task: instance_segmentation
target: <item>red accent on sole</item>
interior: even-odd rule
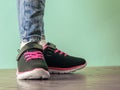
[[[53,70],[57,70],[60,71],[58,70],[62,71],[66,71],[75,69],[79,69],[85,67],[87,65],[85,64],[82,65],[73,67],[68,68],[64,68],[52,67],[48,67],[49,69]]]

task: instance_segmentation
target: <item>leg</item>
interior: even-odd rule
[[[35,41],[39,41],[41,38],[41,34],[44,34],[44,30],[43,19],[44,11],[45,1],[43,0],[21,0],[20,7],[21,7],[19,11],[20,11],[20,17],[19,15],[20,21],[20,29],[21,37],[23,42]],[[49,68],[49,72],[50,71],[54,73],[68,73],[74,71],[78,69],[80,69],[86,66],[86,61],[84,59],[70,56],[71,55],[67,55],[62,52],[55,47],[55,46],[51,44],[50,43],[42,46],[46,46],[48,47],[44,49],[44,54],[47,64]],[[48,48],[51,48],[53,46],[52,51]],[[48,52],[54,52],[52,54]],[[47,55],[47,54],[51,54],[52,55]],[[42,45],[41,42],[40,44]],[[39,5],[38,3],[39,1]]]
[[[22,43],[31,42],[37,42],[41,40],[41,36],[44,36],[44,24],[43,20],[44,12],[45,4],[45,0],[18,0],[18,12],[19,26],[21,41]]]
[[[46,62],[44,58],[42,47],[42,46],[39,45],[38,42],[39,41],[41,40],[41,37],[44,33],[44,26],[43,19],[45,3],[45,0],[18,0],[18,11],[19,25],[21,41],[21,49],[18,55],[17,60],[18,67],[17,74],[17,79],[48,79],[50,76],[48,70],[48,68]]]

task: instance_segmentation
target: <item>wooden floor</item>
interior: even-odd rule
[[[92,67],[86,68],[82,70],[80,70],[72,74],[52,75],[51,76],[50,80],[17,80],[16,81],[15,70],[0,70],[0,90],[120,90],[120,66],[118,67]]]

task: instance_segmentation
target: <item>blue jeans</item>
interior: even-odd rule
[[[44,24],[43,20],[44,12],[45,4],[45,0],[17,0],[18,6],[18,12],[19,28],[20,32],[21,42],[36,42],[41,40],[41,37],[44,37]]]

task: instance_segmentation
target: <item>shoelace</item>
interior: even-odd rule
[[[45,51],[46,48],[53,48],[51,49],[48,50],[54,50],[54,53],[60,53],[58,54],[66,56],[68,55],[64,52],[63,52],[60,50],[56,48],[54,49],[55,48],[50,47],[47,45],[46,44],[43,48]]]
[[[31,60],[37,59],[41,59],[44,60],[44,57],[42,52],[40,51],[35,51],[31,52],[26,52],[24,53],[24,57],[27,62]]]
[[[53,53],[59,53],[61,55],[67,56],[67,54],[66,53],[61,51],[62,50],[57,49],[53,51],[55,52]]]

